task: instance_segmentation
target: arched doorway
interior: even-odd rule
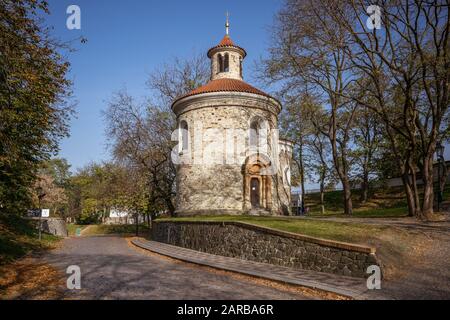
[[[245,163],[243,184],[244,194],[244,210],[248,211],[257,210],[270,211],[272,207],[272,175],[265,175],[265,173],[271,170],[267,170],[271,164],[269,160],[259,155],[254,155],[247,158]]]

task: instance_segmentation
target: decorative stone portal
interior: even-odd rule
[[[261,214],[265,213],[269,214],[272,208],[272,199],[271,195],[272,181],[272,177],[268,174],[271,164],[270,160],[260,154],[256,154],[248,157],[245,162],[244,179],[244,210],[250,213]]]

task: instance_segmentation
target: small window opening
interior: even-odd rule
[[[229,54],[227,53],[225,54],[224,65],[224,72],[228,72],[229,70]]]

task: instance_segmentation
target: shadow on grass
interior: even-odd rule
[[[0,265],[6,264],[24,256],[25,255],[30,252],[35,252],[51,248],[54,243],[60,239],[59,237],[43,233],[41,242],[38,238],[38,233],[33,223],[20,217],[12,215],[0,215]]]

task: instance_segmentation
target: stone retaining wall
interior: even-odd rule
[[[152,228],[152,238],[156,241],[209,253],[219,255],[272,264],[299,269],[305,269],[357,277],[367,277],[366,270],[369,265],[380,265],[377,260],[374,248],[315,238],[239,222],[215,222],[155,221]]]
[[[43,232],[63,237],[67,237],[68,233],[65,220],[61,218],[44,218],[40,221],[39,222],[39,218],[27,218],[31,220],[32,220],[36,227],[37,228],[39,228],[39,224],[41,223],[42,229]]]

